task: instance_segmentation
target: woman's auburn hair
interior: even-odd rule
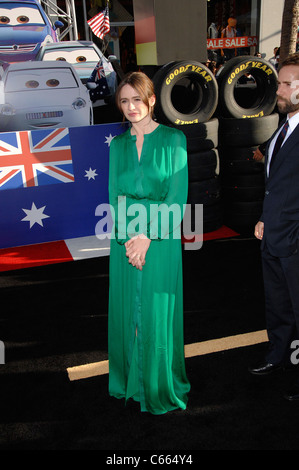
[[[120,93],[122,89],[125,85],[129,85],[134,88],[142,100],[145,105],[147,106],[150,111],[151,115],[153,114],[153,108],[149,104],[149,99],[155,94],[154,89],[154,85],[152,81],[146,74],[142,72],[137,71],[135,72],[131,72],[126,75],[121,82],[118,87],[116,91],[115,98],[118,109],[122,112],[120,100]]]

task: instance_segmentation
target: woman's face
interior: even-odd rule
[[[141,97],[135,89],[131,85],[125,84],[122,88],[120,92],[119,98],[121,109],[126,119],[133,123],[138,123],[142,120],[149,115],[149,109],[147,105],[143,102]],[[153,106],[155,102],[155,98],[153,95],[149,100],[149,105]]]

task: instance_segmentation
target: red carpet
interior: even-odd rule
[[[35,245],[31,245],[11,248],[4,249],[0,249],[0,271],[6,271],[26,268],[69,261],[73,260],[73,259],[64,241],[55,241],[57,242],[52,242]]]
[[[77,247],[72,251],[72,245],[68,244],[64,241],[56,241],[34,245],[30,245],[10,248],[0,249],[0,272],[8,271],[26,268],[71,261],[78,259],[89,258],[108,255],[106,250],[99,248],[99,241],[94,237],[94,245],[86,244],[89,237],[78,239]],[[224,226],[213,232],[207,233],[203,235],[203,241],[205,241],[238,236],[239,234]],[[82,251],[89,251],[83,256],[76,256],[78,253],[78,246],[82,246]],[[183,238],[182,243],[191,243],[195,240],[184,240]],[[86,246],[89,249],[85,250]]]
[[[220,228],[212,232],[205,233],[201,236],[197,236],[195,241],[205,241],[218,239],[234,237],[235,236],[239,236],[239,234],[233,230],[225,226],[223,226]],[[194,240],[195,242],[194,238],[189,240],[185,240],[183,236],[182,241],[184,243],[192,243]]]

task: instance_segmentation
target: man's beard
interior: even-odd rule
[[[299,110],[299,102],[297,103],[293,103],[282,98],[280,98],[280,102],[277,102],[277,106],[280,113],[285,114],[287,114],[295,112]],[[279,97],[278,98],[279,100]]]

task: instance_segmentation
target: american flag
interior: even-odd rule
[[[45,184],[74,182],[74,176],[72,164],[72,156],[69,137],[69,129],[65,128],[60,128],[54,130],[24,131],[4,133],[0,134],[0,189],[11,189],[21,187],[34,187]]]
[[[109,13],[109,9],[108,4],[105,9],[101,12],[89,20],[87,22],[94,34],[101,39],[103,39],[106,34],[110,31]]]

